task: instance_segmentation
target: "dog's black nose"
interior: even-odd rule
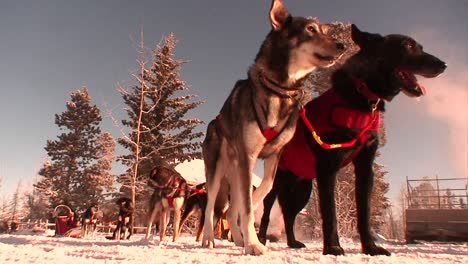
[[[442,71],[443,71],[447,68],[447,64],[443,61],[437,58],[434,58],[436,64],[438,68]]]
[[[345,48],[345,45],[342,43],[337,43],[336,45],[337,49],[342,50],[346,49]]]
[[[445,70],[447,68],[447,64],[444,62],[442,62],[441,68],[443,68]]]

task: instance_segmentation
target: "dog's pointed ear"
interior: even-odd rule
[[[291,17],[287,9],[283,3],[282,0],[272,0],[272,5],[270,11],[270,18],[272,27],[275,31],[279,31],[282,27]]]
[[[379,34],[374,34],[366,32],[361,31],[355,24],[351,24],[351,36],[353,41],[360,47],[368,46],[369,45],[380,42],[384,38]]]

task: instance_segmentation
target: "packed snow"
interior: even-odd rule
[[[216,240],[216,248],[212,249],[203,248],[196,242],[194,237],[184,234],[179,241],[173,243],[171,237],[160,243],[158,237],[146,242],[140,234],[132,236],[130,240],[121,241],[107,240],[104,233],[98,233],[93,237],[84,239],[65,237],[54,237],[52,232],[37,234],[30,232],[24,231],[14,234],[0,234],[0,263],[42,263],[47,264],[60,263],[64,264],[93,263],[105,264],[116,263],[213,263],[252,263],[256,264],[263,263],[318,263],[322,264],[353,263],[383,263],[414,264],[418,263],[429,264],[468,263],[468,243],[433,243],[407,244],[386,242],[380,243],[392,252],[392,256],[370,256],[361,254],[359,242],[343,239],[342,244],[346,251],[346,256],[325,256],[321,254],[321,241],[306,241],[307,249],[289,249],[283,239],[276,243],[267,243],[268,251],[266,255],[258,256],[244,255],[242,247],[237,247],[232,243],[225,240]]]
[[[168,263],[210,263],[214,264],[239,263],[269,264],[282,263],[309,263],[332,264],[341,263],[345,264],[356,263],[440,264],[449,263],[468,263],[468,243],[433,243],[423,242],[416,244],[406,244],[393,241],[380,240],[379,244],[384,246],[392,252],[392,256],[377,256],[373,257],[360,253],[360,242],[342,239],[342,243],[347,255],[338,257],[322,255],[322,241],[305,241],[307,248],[298,250],[287,248],[285,236],[277,243],[267,243],[268,253],[262,256],[243,255],[243,249],[226,240],[216,240],[216,248],[212,249],[202,248],[200,243],[195,241],[195,237],[184,233],[179,241],[173,243],[170,235],[167,240],[160,243],[158,236],[150,241],[145,240],[141,234],[137,234],[124,241],[108,240],[104,237],[112,234],[98,233],[93,237],[85,238],[55,237],[53,229],[45,232],[34,232],[30,230],[23,230],[12,234],[0,234],[0,263],[38,263],[51,264],[58,263],[62,264],[95,263],[101,264],[122,263],[155,263],[159,264]],[[192,182],[204,182],[203,162],[199,160],[182,163],[175,168],[188,180]],[[283,228],[279,207],[275,206],[272,212],[271,224],[268,230],[278,234]],[[255,211],[256,221],[261,217],[261,207]],[[261,179],[254,175],[254,185],[258,185]]]

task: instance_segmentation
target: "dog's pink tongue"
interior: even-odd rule
[[[408,93],[409,92],[411,91],[409,90],[418,91],[422,94],[420,95],[426,95],[427,93],[427,91],[424,86],[419,83],[415,75],[411,73],[404,71],[402,73],[406,82],[406,85],[408,89]]]
[[[424,86],[419,83],[417,83],[418,86],[421,91],[423,96],[425,96],[427,93],[427,91]]]

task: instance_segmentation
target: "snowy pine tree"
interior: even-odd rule
[[[31,192],[27,192],[24,194],[25,202],[25,207],[27,214],[24,219],[33,220],[45,220],[49,219],[52,215],[52,211],[48,204],[47,197],[44,197],[35,187]]]
[[[202,137],[204,133],[196,131],[198,125],[204,123],[198,118],[186,118],[187,112],[203,103],[200,101],[194,101],[195,95],[185,95],[180,92],[189,90],[189,86],[180,78],[180,70],[185,61],[174,59],[174,51],[177,42],[174,35],[170,33],[152,52],[152,59],[147,67],[143,37],[141,41],[139,62],[140,71],[133,75],[138,84],[128,90],[123,88],[119,89],[128,108],[126,108],[128,119],[122,121],[123,125],[131,130],[129,134],[117,141],[128,150],[129,154],[118,157],[128,168],[125,174],[119,176],[118,182],[122,184],[121,191],[131,196],[133,201],[140,200],[135,197],[136,194],[147,198],[145,191],[147,184],[147,174],[152,167],[160,162],[164,162],[174,166],[179,163],[201,157],[200,147],[201,143],[198,139]]]
[[[104,200],[104,192],[113,189],[114,179],[110,174],[110,162],[115,145],[110,134],[102,134],[99,126],[102,119],[98,107],[91,104],[91,98],[86,87],[71,94],[71,100],[66,103],[67,110],[60,115],[55,114],[55,123],[62,131],[57,140],[48,140],[45,149],[49,158],[43,165],[39,172],[40,180],[34,185],[37,190],[48,198],[50,206],[54,207],[59,204],[65,204],[78,211],[83,211],[92,203],[98,203]]]
[[[19,223],[22,219],[24,216],[24,212],[22,209],[21,196],[20,198],[21,192],[20,194],[21,186],[22,185],[21,180],[20,180],[17,185],[16,189],[13,195],[10,205],[11,217],[10,222],[13,223]]]
[[[411,189],[409,194],[411,203],[408,208],[414,208],[429,209],[440,208],[440,203],[438,191],[433,185],[428,176],[424,176],[421,181],[418,185]]]

